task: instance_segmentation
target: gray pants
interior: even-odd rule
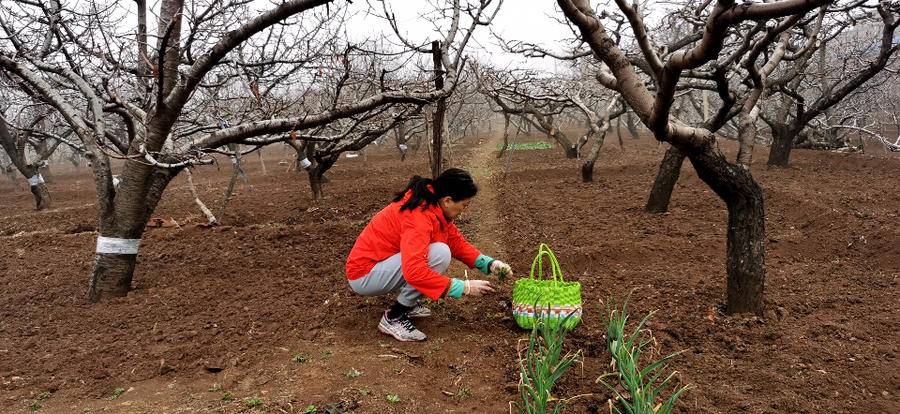
[[[399,290],[397,301],[404,306],[413,307],[423,295],[408,283],[403,276],[401,269],[401,257],[399,253],[377,263],[369,273],[361,278],[349,281],[350,286],[357,294],[369,296],[376,296]],[[448,268],[452,258],[448,245],[444,243],[431,243],[429,247],[428,260],[428,267],[439,273],[444,273]]]

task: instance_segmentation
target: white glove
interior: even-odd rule
[[[494,290],[489,281],[473,279],[474,280],[464,280],[464,286],[463,295],[468,295],[476,297],[479,297],[487,293],[494,292]]]
[[[512,276],[513,272],[510,266],[504,262],[498,260],[494,260],[490,266],[490,273],[494,275],[505,277]]]

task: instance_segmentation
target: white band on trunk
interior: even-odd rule
[[[37,174],[27,179],[30,186],[36,186],[45,182],[43,178],[40,173]]]
[[[113,254],[137,254],[139,249],[140,239],[127,239],[99,236],[98,235],[96,250],[97,253]]]
[[[306,158],[302,158],[304,159],[300,160],[300,164],[301,168],[306,169],[310,167],[311,166],[311,162]]]
[[[398,146],[401,151],[406,151],[408,148],[408,146],[404,144],[401,144]]]

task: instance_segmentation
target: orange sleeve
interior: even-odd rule
[[[448,244],[453,258],[459,260],[471,269],[475,267],[475,262],[479,255],[481,254],[479,250],[469,243],[459,231],[455,224],[451,223],[448,223]]]
[[[406,281],[413,287],[426,296],[433,300],[438,300],[447,289],[450,283],[450,279],[431,269],[428,265],[428,255],[433,227],[432,218],[419,209],[408,212],[402,219],[400,247],[401,261],[401,270]]]

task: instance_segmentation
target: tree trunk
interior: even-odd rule
[[[500,159],[502,158],[509,145],[509,132],[510,116],[504,112],[504,117],[505,125],[504,123],[503,143],[499,151],[498,150],[497,158]]]
[[[267,169],[262,154],[262,150],[257,151],[257,152],[261,166],[261,170],[263,175],[267,175]]]
[[[785,167],[788,165],[793,142],[794,138],[796,134],[786,128],[772,128],[773,140],[770,150],[767,165]]]
[[[42,176],[45,182],[49,182],[53,181],[53,175],[50,169],[49,159],[45,160],[41,160],[41,154],[52,154],[52,151],[48,151],[48,143],[46,139],[40,141],[35,149],[38,156],[36,162],[35,162],[38,166],[38,171]]]
[[[659,170],[650,193],[645,209],[646,212],[659,214],[667,212],[674,187],[678,180],[685,155],[674,146],[670,146],[660,164]]]
[[[126,296],[130,290],[136,263],[137,253],[114,253],[106,252],[100,253],[95,251],[95,259],[87,295],[89,301],[96,302],[106,298]],[[147,222],[157,203],[161,194],[171,177],[152,176],[157,179],[163,178],[149,186],[143,205],[131,203],[126,206],[121,203],[116,207],[119,215],[110,211],[106,218],[101,211],[98,233],[100,237],[107,237],[125,239],[141,239]],[[134,187],[122,188],[123,193],[117,196],[125,198],[138,198],[133,191],[138,188]]]
[[[446,110],[446,98],[439,98],[436,104],[435,110],[433,114],[433,120],[432,124],[433,130],[432,151],[433,151],[431,168],[433,178],[437,178],[442,173],[443,167],[443,157],[442,153],[443,145],[443,132],[445,123],[444,119]],[[442,90],[444,85],[443,72],[440,45],[440,41],[433,41],[432,46],[433,62],[435,73],[435,86],[436,90]]]
[[[706,149],[689,155],[691,161],[698,175],[726,204],[728,211],[728,224],[726,250],[727,290],[725,313],[729,314],[740,313],[751,313],[763,315],[763,295],[765,276],[765,243],[764,206],[762,189],[753,178],[748,170],[728,163],[723,154],[710,145]]]
[[[309,162],[308,158],[302,149],[297,151],[294,163],[293,162],[295,172],[300,172],[304,170],[304,165]],[[307,160],[305,164],[304,160]]]
[[[340,153],[336,154],[332,154],[320,157],[318,156],[312,157],[315,161],[308,171],[310,187],[312,192],[313,200],[318,201],[324,196],[324,187],[329,181],[325,174],[333,166],[340,156]]]
[[[749,170],[752,159],[752,154],[755,143],[757,132],[757,122],[759,110],[758,106],[754,105],[750,112],[742,111],[739,117],[739,122],[740,128],[738,136],[739,142],[739,150],[735,164]]]
[[[4,118],[0,115],[0,146],[9,158],[12,163],[26,179],[30,179],[39,175],[39,161],[31,164],[27,163],[27,161],[24,148],[17,145],[16,139],[10,132]],[[35,198],[36,206],[36,210],[42,210],[50,207],[51,200],[49,191],[42,178],[39,182],[29,183],[31,191]],[[15,187],[18,188],[18,183]]]
[[[581,168],[582,182],[593,182],[593,174],[596,157],[594,155],[595,151],[592,148],[591,155],[584,162]],[[599,150],[595,153],[599,154]]]
[[[727,255],[726,267],[728,274],[726,310],[727,314],[751,312],[761,316],[763,312],[763,296],[765,276],[765,256],[764,203],[761,189],[753,181],[753,186],[746,196],[739,197],[727,204],[729,213],[726,251]]]
[[[620,116],[616,118],[616,132],[619,137],[620,142],[622,139],[622,122],[623,116]]]
[[[99,236],[104,237],[133,240],[142,238],[148,220],[156,208],[165,189],[174,177],[179,173],[181,169],[152,167],[133,159],[126,160],[122,176],[122,180],[117,189],[113,187],[109,171],[109,160],[103,156],[92,159],[92,167],[94,171],[99,211],[98,230]],[[88,299],[93,302],[107,298],[125,296],[130,289],[137,256],[137,249],[115,249],[95,253],[95,260],[87,294]],[[176,159],[161,157],[160,162],[174,162]]]
[[[3,170],[3,172],[12,183],[14,186],[14,192],[18,193],[18,192],[22,191],[22,187],[17,177],[15,172],[12,168],[12,166],[6,167],[0,166]]]
[[[432,152],[431,157],[431,168],[433,178],[437,178],[441,173],[443,169],[443,129],[446,103],[444,98],[438,100],[436,107],[433,113],[433,120],[432,125],[433,129],[431,147]]]
[[[639,135],[638,131],[633,113],[630,111],[626,113],[626,126],[629,132],[633,139],[639,139]]]
[[[217,216],[219,220],[224,220],[224,214],[227,207],[234,195],[234,188],[238,177],[241,173],[241,168],[239,152],[236,152],[236,155],[231,158],[232,166],[232,174],[221,204]]]
[[[594,134],[596,134],[597,138],[588,156],[582,166],[581,171],[583,182],[593,182],[593,174],[595,162],[599,157],[605,138],[610,126],[608,119],[608,115],[605,115],[606,119],[598,129],[594,129]]]
[[[95,261],[88,292],[88,299],[92,302],[96,302],[104,298],[126,296],[130,290],[137,258],[137,254],[117,254],[95,253]]]
[[[428,158],[428,164],[429,166],[433,165],[433,152],[432,148],[433,138],[433,128],[429,124],[429,120],[433,118],[434,110],[432,106],[426,106],[425,110],[424,123],[425,129],[423,133],[426,149],[426,154]]]
[[[36,204],[36,210],[40,211],[49,208],[51,204],[51,198],[50,193],[46,184],[44,183],[39,183],[39,184],[30,186],[30,190],[34,196]]]
[[[311,168],[308,172],[310,186],[313,200],[318,201],[323,197],[323,184],[322,180],[323,176],[318,173],[318,167],[314,168]]]
[[[405,122],[400,122],[394,129],[396,147],[400,155],[401,162],[405,161],[406,156],[409,148],[407,144],[408,140],[408,134]]]

